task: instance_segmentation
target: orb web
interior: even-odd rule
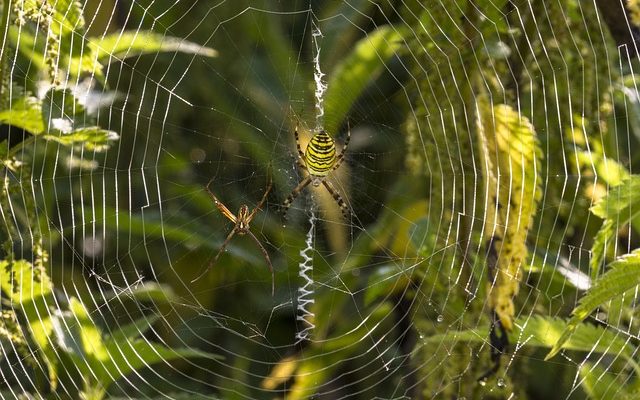
[[[562,1],[304,2],[220,2],[4,0],[0,62],[0,143],[4,176],[0,198],[2,253],[0,276],[0,388],[3,397],[42,396],[80,398],[212,396],[216,398],[620,398],[633,395],[638,385],[637,265],[635,148],[640,137],[638,90],[636,81],[638,5],[633,1]],[[352,137],[344,163],[327,177],[349,206],[352,215],[345,219],[326,188],[309,186],[295,199],[285,221],[278,211],[285,197],[306,175],[299,165],[293,130],[299,124],[303,151],[312,134],[325,129],[341,150],[349,129]],[[235,216],[244,203],[253,210],[271,179],[275,186],[249,227],[274,262],[276,292],[271,296],[271,275],[260,250],[250,237],[237,235],[204,279],[190,282],[213,259],[234,224],[220,213],[204,187],[212,179],[211,190]]]

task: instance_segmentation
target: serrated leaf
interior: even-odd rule
[[[613,187],[618,185],[630,177],[629,171],[625,166],[611,158],[604,157],[601,153],[594,151],[576,151],[575,153],[578,165],[583,168],[594,169],[595,175],[605,183],[610,186]]]
[[[61,131],[54,133],[42,135],[44,139],[56,142],[66,146],[81,145],[87,150],[100,152],[108,149],[113,141],[118,140],[119,136],[115,131],[105,130],[97,126],[92,126],[74,130],[68,133]]]
[[[21,128],[35,135],[43,132],[45,128],[41,116],[41,109],[42,105],[40,100],[34,97],[26,96],[12,101],[10,108],[5,110],[0,110],[0,122]]]
[[[398,50],[402,45],[402,36],[398,29],[390,26],[382,26],[367,35],[356,44],[354,48],[332,72],[324,98],[325,106],[325,129],[334,135],[348,111],[369,83],[373,81],[384,70],[385,64]]]
[[[606,255],[606,251],[610,242],[614,239],[616,232],[616,221],[612,219],[608,219],[603,222],[601,227],[594,238],[591,254],[590,265],[590,277],[593,281],[598,278],[600,267],[604,260]]]
[[[572,317],[569,322],[563,333],[545,359],[549,359],[558,353],[566,341],[570,338],[582,321],[590,315],[592,311],[602,304],[624,293],[640,284],[640,249],[621,257],[610,264],[609,270],[596,281],[594,285],[580,301],[580,304],[572,311]]]
[[[611,189],[607,196],[598,201],[591,209],[591,212],[602,219],[617,219],[622,218],[625,222],[640,212],[640,175],[633,175],[626,179],[619,185]]]
[[[636,175],[632,175],[617,186],[611,189],[609,193],[601,199],[590,209],[592,213],[599,217],[604,219],[602,227],[596,235],[592,248],[592,256],[590,262],[591,278],[596,279],[598,275],[603,261],[606,255],[608,245],[614,238],[616,231],[616,226],[621,226],[635,219],[640,216],[640,176]]]

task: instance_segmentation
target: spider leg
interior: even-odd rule
[[[311,183],[312,179],[310,175],[302,180],[292,191],[290,195],[286,198],[282,206],[282,215],[286,215],[287,212],[292,203],[305,187]]]
[[[294,132],[298,154],[301,160],[304,160],[305,156],[304,152],[302,151],[299,139],[298,126],[298,124],[297,123]]]
[[[224,251],[226,247],[232,238],[237,232],[237,230],[234,226],[234,228],[227,237],[223,243],[218,253],[217,254],[209,264],[206,269],[190,282],[193,283],[200,279],[209,272],[209,271],[214,265],[217,261],[220,256]]]
[[[294,134],[296,142],[297,152],[298,150],[298,156],[296,160],[299,166],[306,170],[307,170],[307,168],[305,160],[305,155],[301,148],[300,142],[299,140],[298,125],[297,123],[294,132]]]
[[[213,179],[207,184],[206,189],[207,191],[211,197],[214,203],[221,213],[235,224],[237,221],[237,217],[220,201],[210,189],[210,185],[212,184],[213,180]]]
[[[337,156],[336,161],[336,162],[331,170],[335,170],[340,166],[344,159],[344,156],[347,150],[350,140],[351,136],[349,123],[347,120],[348,129],[347,134],[341,153]]]
[[[267,188],[264,193],[262,198],[258,204],[249,215],[246,222],[249,224],[257,212],[259,210],[260,210],[266,200],[269,193],[272,187],[272,182],[271,175],[269,175],[269,182]]]
[[[266,250],[261,243],[254,234],[250,231],[248,231],[249,236],[253,239],[259,248],[262,252],[264,257],[267,262],[267,265],[271,273],[272,277],[272,296],[274,296],[275,289],[275,285],[274,281],[275,281],[274,273],[271,261],[267,251]]]
[[[331,183],[325,179],[321,181],[327,190],[332,196],[340,208],[344,217],[348,219],[350,213],[348,207],[346,203]]]

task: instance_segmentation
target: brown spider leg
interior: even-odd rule
[[[274,296],[275,290],[275,278],[273,269],[271,261],[267,251],[266,250],[261,243],[255,236],[251,231],[246,231],[249,235],[255,242],[259,248],[262,252],[267,262],[267,265],[271,273],[272,277],[272,296]]]
[[[340,195],[335,188],[330,182],[326,180],[322,180],[323,184],[328,191],[341,209],[343,215],[347,220],[350,213],[348,207],[346,203]]]
[[[249,215],[246,222],[248,224],[250,223],[257,212],[259,210],[260,210],[266,200],[269,193],[272,187],[272,181],[270,176],[268,186],[264,193],[262,198],[258,204]]]
[[[294,132],[298,154],[301,160],[303,160],[305,159],[305,155],[301,148],[299,138],[298,127],[297,123]]]
[[[297,156],[296,160],[299,166],[306,170],[308,170],[305,160],[305,154],[302,150],[300,145],[299,138],[298,129],[298,125],[296,125],[294,132],[296,143],[298,154],[298,158]]]
[[[191,281],[191,283],[193,283],[200,279],[209,272],[209,271],[214,265],[217,261],[220,256],[224,251],[226,247],[232,238],[237,232],[237,230],[235,226],[234,228],[227,237],[223,243],[218,253],[203,272]]]
[[[282,214],[285,216],[292,203],[305,187],[311,183],[312,177],[309,175],[302,180],[292,191],[291,193],[285,200],[282,207]]]
[[[214,202],[214,203],[221,213],[235,224],[237,221],[237,217],[220,201],[210,189],[210,186],[213,181],[213,179],[207,184],[206,189],[209,194]]]
[[[337,156],[336,161],[332,169],[333,170],[335,170],[340,166],[344,159],[344,156],[347,150],[350,140],[351,136],[349,122],[347,122],[348,127],[347,136],[343,145],[343,147],[341,153]]]

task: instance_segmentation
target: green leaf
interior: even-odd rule
[[[572,311],[572,317],[569,322],[563,333],[545,359],[549,359],[558,353],[565,343],[577,329],[581,322],[590,315],[592,311],[602,304],[618,296],[640,284],[640,249],[619,258],[610,264],[609,270],[596,281],[594,285],[580,301],[580,304]]]
[[[601,199],[591,208],[591,212],[602,219],[624,219],[625,223],[633,216],[640,213],[640,175],[632,175],[618,186],[612,188],[608,195]]]
[[[51,281],[44,271],[36,268],[26,260],[19,260],[11,262],[2,259],[0,263],[0,287],[11,302],[12,306],[21,310],[27,321],[27,329],[34,341],[45,356],[45,360],[49,369],[49,377],[54,387],[57,383],[56,354],[51,345],[50,338],[53,328],[49,306],[54,303]]]
[[[606,369],[592,363],[587,362],[581,365],[579,371],[581,378],[581,383],[582,387],[591,399],[605,400],[630,399],[638,397],[631,394],[630,384],[627,380],[626,374],[614,374],[610,369]]]
[[[395,292],[399,293],[405,290],[409,284],[413,271],[413,264],[408,267],[400,264],[386,264],[376,268],[375,272],[369,277],[364,296],[364,304],[368,306],[377,299],[389,296]]]
[[[45,126],[41,117],[41,104],[40,100],[34,97],[26,96],[12,101],[10,108],[5,110],[0,110],[0,122],[21,128],[35,135],[44,132]]]
[[[332,73],[325,96],[325,129],[332,134],[337,130],[348,111],[369,83],[375,79],[383,71],[385,64],[398,50],[402,44],[402,36],[398,29],[390,26],[382,26],[367,35],[356,44],[353,50],[336,68]]]
[[[42,120],[46,127],[46,131],[69,133],[76,128],[77,121],[80,123],[86,123],[87,118],[84,107],[76,100],[72,92],[67,89],[51,88],[46,94],[42,106]]]
[[[595,235],[592,247],[592,252],[590,262],[590,276],[591,280],[597,280],[600,268],[605,258],[607,249],[611,241],[615,239],[616,229],[616,221],[613,219],[606,219],[599,230]]]
[[[151,314],[151,315],[140,318],[127,325],[121,326],[111,335],[111,340],[117,341],[133,340],[137,338],[146,332],[159,318],[159,314]]]
[[[69,299],[69,306],[70,310],[58,315],[54,319],[54,332],[58,348],[68,354],[75,367],[82,375],[91,376],[93,369],[108,357],[102,338],[102,334],[91,318],[85,306],[77,299],[73,297]],[[96,381],[86,382],[89,385],[95,385]]]
[[[584,324],[579,326],[568,340],[562,344],[562,349],[580,351],[587,353],[593,352],[603,354],[609,354],[617,357],[621,356],[633,367],[636,372],[640,372],[640,367],[634,359],[638,349],[625,337],[614,331],[600,326]],[[566,325],[564,320],[557,318],[552,318],[535,316],[530,318],[518,318],[515,322],[516,329],[508,333],[510,342],[515,343],[523,342],[525,346],[551,348],[557,343],[557,339],[561,336]],[[450,330],[445,333],[431,336],[425,338],[423,344],[428,345],[448,342],[486,343],[489,326],[461,331]]]
[[[48,134],[41,136],[47,140],[54,141],[66,146],[81,145],[88,150],[101,152],[107,150],[112,142],[119,139],[119,135],[113,131],[103,129],[97,126],[92,126],[83,128],[77,129],[69,133],[65,133],[60,131],[56,133]]]
[[[612,187],[617,186],[625,180],[630,178],[629,170],[622,164],[611,158],[604,157],[601,153],[591,150],[589,151],[576,151],[575,154],[578,164],[579,165],[584,168],[593,168],[595,174],[598,178],[598,181],[601,181]]]
[[[151,302],[156,305],[168,303],[179,300],[169,285],[162,285],[151,281],[124,291],[119,291],[109,292],[104,295],[105,301],[107,303],[113,300],[121,301],[125,298],[129,298],[145,302]]]
[[[172,349],[162,345],[143,340],[132,340],[132,334],[133,326],[125,326],[116,335],[105,338],[90,316],[85,306],[78,299],[70,298],[70,313],[65,315],[62,331],[66,331],[71,339],[80,345],[81,352],[77,346],[66,346],[60,347],[67,352],[80,372],[87,376],[95,377],[85,385],[106,388],[116,380],[130,372],[160,362],[167,362],[171,360],[187,357],[202,357],[212,359],[221,359],[221,356],[194,349]],[[134,325],[138,336],[140,328],[145,329],[145,323],[138,321]],[[147,327],[152,323],[152,319],[147,319]]]
[[[51,28],[53,32],[58,33],[61,29],[63,33],[75,32],[84,33],[84,28],[85,24],[82,12],[82,7],[81,3],[75,0],[56,0],[55,2],[51,3],[54,7],[53,24]]]
[[[109,62],[116,61],[131,57],[160,52],[178,52],[203,56],[206,57],[213,57],[217,56],[217,51],[211,48],[207,47],[182,39],[163,35],[150,31],[126,31],[128,32],[107,35],[97,40],[92,40],[90,46],[94,51],[96,59],[102,62]]]
[[[636,175],[632,175],[618,186],[612,188],[608,194],[597,202],[591,209],[592,213],[605,220],[601,229],[595,238],[592,250],[592,258],[590,262],[591,278],[596,279],[598,275],[601,264],[606,254],[607,244],[612,241],[616,231],[615,227],[623,225],[636,218],[640,213],[640,176]]]
[[[105,343],[108,354],[107,358],[97,365],[93,372],[100,376],[100,380],[104,387],[108,387],[110,384],[131,372],[161,362],[168,363],[173,360],[185,358],[196,357],[205,358],[215,360],[222,360],[224,357],[195,349],[185,348],[172,349],[162,345],[143,340],[119,340],[107,339]]]
[[[224,240],[224,236],[220,235],[213,239],[212,234],[207,234],[196,231],[187,216],[174,215],[170,221],[156,213],[147,211],[139,214],[124,212],[117,212],[112,208],[97,208],[94,208],[96,215],[105,215],[105,219],[100,218],[95,222],[100,225],[106,225],[111,228],[117,228],[124,233],[143,236],[150,238],[157,238],[182,244],[188,247],[203,247],[212,250],[218,250]],[[252,250],[241,244],[237,245],[232,241],[227,248],[227,253],[251,263],[256,263],[258,259]],[[78,208],[78,212],[86,212],[88,208]]]

